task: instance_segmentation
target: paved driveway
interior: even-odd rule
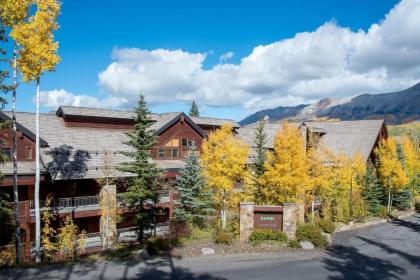
[[[291,254],[282,254],[255,256],[212,257],[184,260],[176,260],[168,259],[151,261],[146,264],[130,263],[100,263],[82,264],[13,270],[0,273],[0,279],[34,279],[38,280],[57,279],[75,280],[92,279],[186,279],[202,280],[233,279],[243,280],[250,279],[305,279],[309,280],[324,279],[420,279],[420,213],[405,219],[364,229],[337,234],[334,245],[325,251],[316,251]]]

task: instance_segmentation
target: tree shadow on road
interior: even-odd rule
[[[173,258],[169,255],[157,261],[150,261],[146,262],[146,268],[142,269],[133,277],[127,279],[133,279],[146,280],[150,279],[157,280],[165,280],[169,279],[178,280],[185,280],[189,279],[194,280],[223,280],[226,278],[215,277],[207,273],[193,273],[188,269],[175,266],[173,262]],[[162,270],[162,267],[168,268],[166,270]]]
[[[2,277],[6,277],[5,279],[12,280],[30,279],[31,280],[46,280],[59,279],[68,280],[83,277],[91,271],[96,269],[96,263],[93,262],[89,263],[84,263],[81,265],[78,263],[54,264],[22,268],[18,268],[6,270],[0,273],[0,279],[3,279]]]
[[[327,279],[334,280],[349,280],[358,279],[362,280],[366,279],[378,279],[382,280],[389,279],[400,279],[400,275],[407,273],[405,269],[395,265],[388,261],[373,257],[368,256],[361,253],[356,248],[347,246],[336,245],[331,247],[326,250],[328,257],[323,261],[326,269],[333,273]]]
[[[419,221],[419,222],[412,222],[407,220],[397,219],[392,220],[391,223],[395,225],[405,227],[412,231],[416,233],[418,233],[420,232],[420,218],[417,214],[416,216]]]
[[[418,256],[412,255],[403,251],[393,248],[390,246],[386,244],[376,241],[366,238],[358,236],[357,238],[364,241],[365,242],[378,247],[389,254],[395,254],[403,258],[408,261],[412,264],[418,266],[416,267],[420,268],[420,257]]]

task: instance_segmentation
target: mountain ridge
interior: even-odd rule
[[[403,90],[395,92],[372,94],[361,94],[356,96],[345,102],[339,100],[335,100],[328,97],[323,99],[316,103],[310,104],[302,104],[295,106],[281,106],[271,109],[267,109],[259,111],[238,122],[242,125],[250,124],[258,121],[261,116],[268,117],[270,122],[286,119],[294,120],[329,119],[351,120],[372,119],[384,119],[391,124],[401,124],[420,119],[420,82],[413,86]]]

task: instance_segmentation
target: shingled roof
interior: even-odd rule
[[[130,147],[123,144],[127,139],[126,132],[130,129],[121,129],[86,127],[72,127],[66,126],[61,117],[68,116],[86,116],[91,117],[133,119],[133,112],[127,111],[74,107],[65,107],[58,108],[56,113],[40,114],[40,135],[49,146],[41,149],[41,159],[44,170],[48,171],[54,180],[92,178],[104,177],[106,173],[110,177],[130,176],[131,174],[119,172],[113,168],[106,169],[105,166],[115,167],[131,159],[121,155],[121,151],[129,151]],[[152,114],[153,124],[151,128],[157,132],[164,130],[179,118],[183,117],[205,138],[205,132],[194,122],[182,112],[174,112],[172,113]],[[19,125],[31,132],[35,131],[35,113],[17,112],[17,118]],[[181,168],[186,164],[181,160],[154,160],[162,169],[176,169]],[[19,163],[22,173],[33,171],[29,164]],[[201,122],[211,125],[216,125],[217,121],[209,122],[210,118],[206,118]],[[6,170],[10,167],[6,164],[2,169]],[[5,116],[10,116],[11,112],[5,112]],[[229,120],[220,120],[221,123]],[[202,118],[195,118],[196,121]]]
[[[359,152],[367,160],[371,153],[375,143],[380,133],[381,129],[384,124],[384,120],[360,120],[356,121],[315,121],[300,123],[289,123],[290,125],[298,127],[305,124],[311,131],[320,133],[321,135],[319,144],[330,151],[335,155],[344,154],[348,156],[352,156]],[[255,155],[255,138],[256,124],[252,124],[247,126],[241,127],[238,131],[238,137],[245,143],[251,147],[251,157]],[[282,128],[282,123],[266,123],[264,131],[267,135],[267,141],[265,147],[272,150],[275,136]]]
[[[77,116],[96,117],[101,118],[124,119],[134,119],[134,112],[129,110],[116,110],[108,109],[90,108],[84,107],[64,106],[60,106],[57,111],[57,115],[62,116]],[[201,125],[216,126],[220,126],[226,123],[230,124],[235,127],[240,127],[240,125],[235,121],[227,119],[214,118],[206,117],[190,117],[196,124]],[[171,112],[167,113],[151,113],[151,119],[157,123],[156,127],[162,126],[178,115],[183,113],[181,112]]]

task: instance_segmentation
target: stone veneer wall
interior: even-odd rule
[[[254,203],[252,202],[243,202],[241,203],[240,204],[240,241],[248,241],[249,237],[253,230],[254,226]]]

